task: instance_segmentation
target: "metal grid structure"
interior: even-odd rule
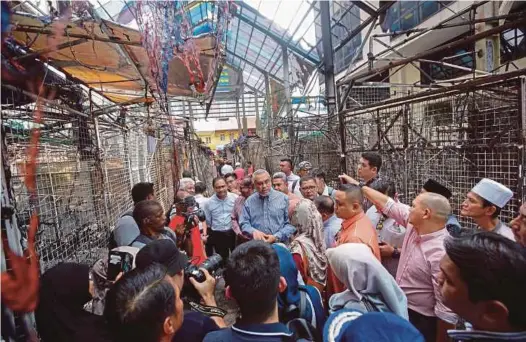
[[[109,233],[119,216],[130,209],[133,205],[130,194],[132,185],[141,181],[153,181],[157,199],[167,208],[172,203],[174,190],[172,171],[174,147],[169,138],[158,131],[154,133],[155,137],[145,134],[142,125],[129,129],[99,125],[97,119],[74,116],[72,112],[58,108],[51,103],[42,108],[43,121],[36,172],[37,197],[33,199],[28,192],[25,182],[25,176],[29,171],[27,151],[31,129],[39,126],[32,120],[31,111],[34,104],[19,106],[15,99],[16,91],[12,91],[13,101],[4,104],[2,123],[3,135],[6,144],[11,181],[10,185],[17,214],[17,226],[21,233],[23,246],[32,210],[38,211],[40,226],[37,238],[37,248],[42,272],[60,261],[73,261],[91,263],[106,254]],[[45,129],[62,120],[69,122],[51,129]]]

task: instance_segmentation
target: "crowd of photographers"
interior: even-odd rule
[[[206,185],[183,174],[172,208],[166,211],[156,199],[152,183],[138,183],[132,188],[133,209],[119,218],[111,234],[109,256],[91,266],[63,263],[47,271],[41,278],[40,302],[36,311],[37,328],[42,341],[115,341],[119,342],[200,341],[496,341],[504,340],[526,341],[526,204],[509,226],[498,219],[500,211],[513,195],[509,188],[485,178],[467,194],[460,213],[473,219],[478,226],[476,230],[464,229],[451,213],[450,190],[430,179],[410,206],[398,202],[393,183],[380,176],[381,158],[374,154],[364,154],[358,167],[359,182],[346,175],[340,176],[341,185],[336,189],[325,184],[325,173],[313,171],[309,162],[299,163],[297,176],[292,171],[292,161],[284,158],[280,164],[281,171],[271,176],[266,170],[246,171],[238,164],[213,180],[214,195],[206,197]],[[218,306],[215,298],[216,284],[220,278],[224,278],[226,299],[235,301],[239,310],[235,324],[228,326],[224,319],[227,312]]]

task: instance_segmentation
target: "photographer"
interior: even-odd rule
[[[206,258],[203,243],[202,243],[198,225],[200,221],[204,221],[205,219],[203,211],[199,209],[199,205],[196,203],[195,198],[187,193],[178,193],[174,204],[175,210],[175,214],[171,216],[168,226],[177,235],[178,241],[177,245],[180,249],[185,251],[187,255],[191,256],[193,261],[198,264],[202,263]]]
[[[188,262],[188,257],[179,251],[177,247],[165,240],[158,240],[152,242],[139,251],[135,260],[137,268],[141,269],[146,268],[155,263],[159,263],[166,267],[168,275],[182,291],[185,280],[184,270]],[[179,341],[201,341],[208,332],[214,331],[226,326],[222,317],[215,316],[209,317],[199,312],[185,311],[183,324],[181,328],[175,336],[174,340]],[[202,270],[206,278],[204,282],[200,283],[191,277],[189,280],[198,292],[201,297],[203,304],[209,307],[217,307],[214,294],[216,280],[206,270]]]
[[[233,210],[235,201],[238,195],[228,192],[226,180],[218,177],[213,180],[213,185],[215,193],[207,202],[204,209],[207,223],[209,236],[203,236],[206,243],[206,249],[207,255],[212,255],[214,250],[225,260],[228,258],[229,254],[235,247],[235,234],[232,228],[232,219],[231,215]]]

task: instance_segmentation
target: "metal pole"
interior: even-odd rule
[[[291,105],[291,98],[289,76],[289,64],[288,51],[286,46],[282,44],[282,53],[284,80],[285,108],[287,119],[288,129],[288,133],[290,145],[290,156],[294,155],[294,137],[293,116]]]
[[[323,52],[325,84],[325,95],[327,103],[327,108],[328,116],[330,117],[337,111],[336,91],[335,82],[333,53],[331,32],[330,29],[331,25],[330,10],[330,2],[326,1],[319,1],[322,32],[322,40]],[[346,148],[344,120],[343,114],[338,116],[340,136],[340,146],[341,150],[340,161],[340,168],[343,173],[346,173],[346,167],[345,146]],[[327,125],[331,125],[330,121]]]
[[[271,100],[270,85],[268,72],[264,74],[265,80],[266,101],[267,123],[267,155],[269,159],[271,155],[272,140],[271,134],[272,114],[271,109],[271,104],[270,102]],[[267,160],[267,169],[270,170],[270,160]]]
[[[242,103],[242,118],[243,130],[243,134],[247,135],[248,133],[247,121],[246,114],[245,100],[244,96],[245,94],[244,90],[244,86],[243,77],[241,77],[241,85],[240,92]]]
[[[242,132],[242,128],[239,110],[239,93],[237,97],[236,95],[236,106],[235,111],[236,109],[236,115],[238,130],[238,136],[241,136]]]

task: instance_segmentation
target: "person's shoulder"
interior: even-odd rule
[[[228,193],[228,198],[233,201],[234,201],[239,197],[241,197],[237,194],[233,193]]]
[[[203,342],[229,342],[233,340],[232,337],[232,329],[230,328],[223,328],[218,330],[210,332],[204,337]]]
[[[185,311],[184,316],[183,323],[181,327],[177,332],[172,341],[202,341],[206,335],[212,332],[219,330],[219,328],[215,322],[209,317],[199,312]]]

